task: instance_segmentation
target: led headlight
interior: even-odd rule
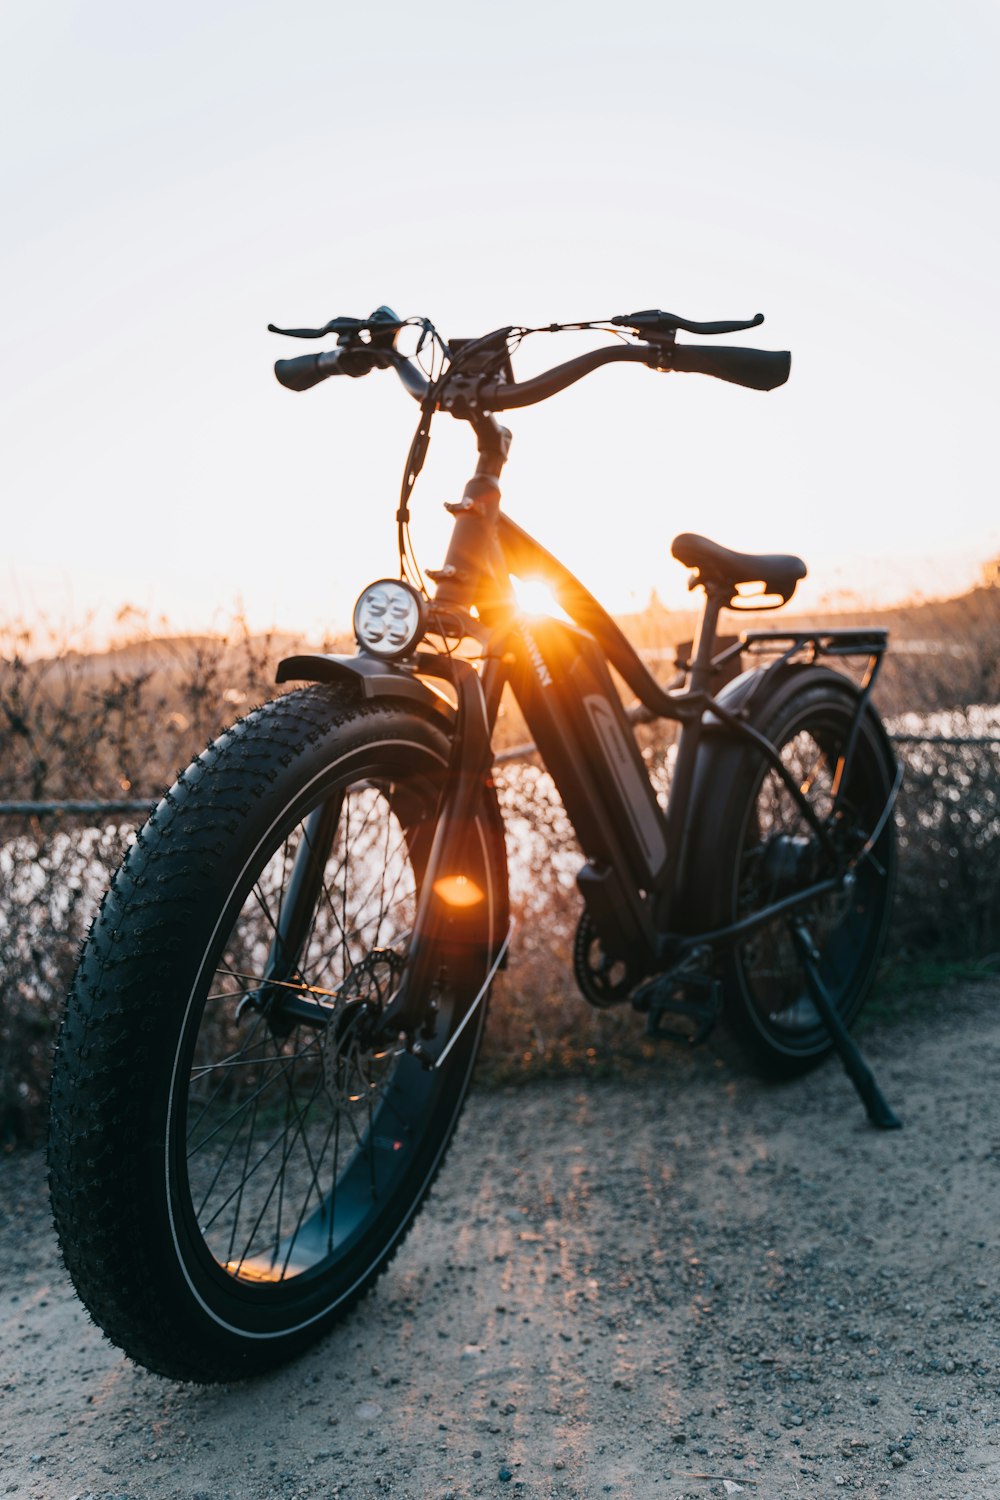
[[[426,620],[426,604],[421,594],[409,584],[400,580],[382,579],[367,586],[356,603],[353,618],[356,640],[363,650],[382,659],[397,659],[411,652],[424,632]]]

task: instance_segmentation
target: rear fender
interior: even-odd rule
[[[717,873],[705,851],[717,847],[717,813],[719,802],[738,775],[743,757],[763,754],[750,742],[709,710],[703,720],[703,735],[698,747],[691,792],[675,918],[683,931],[698,932],[728,920],[724,910],[711,909],[711,892],[715,889]],[[821,664],[781,662],[744,672],[715,696],[721,707],[763,734],[789,701],[811,688],[834,687],[840,695],[847,695],[860,707],[883,745],[888,765],[895,765],[895,754],[880,719],[856,681]]]
[[[677,868],[673,917],[683,931],[705,930],[707,924],[701,909],[704,898],[704,882],[698,877],[704,828],[712,826],[712,812],[721,792],[731,784],[743,757],[750,753],[760,755],[749,740],[709,709],[703,716]],[[720,707],[758,732],[781,702],[808,686],[835,678],[854,687],[850,680],[823,667],[805,663],[779,663],[751,668],[729,682],[714,696]]]
[[[832,679],[859,695],[860,690],[850,678],[825,666],[798,662],[779,662],[763,667],[754,667],[742,673],[731,681],[715,696],[721,707],[758,729],[762,720],[778,702],[816,683],[828,682]],[[701,723],[708,740],[721,736],[731,740],[739,737],[709,709]]]
[[[720,706],[760,733],[785,702],[810,687],[835,684],[841,692],[847,691],[859,702],[863,692],[852,679],[823,665],[804,663],[776,663],[766,667],[757,667],[741,674],[716,695]],[[688,837],[707,821],[709,808],[720,787],[728,785],[742,756],[754,752],[751,743],[709,710],[704,717],[692,785],[687,828]],[[684,871],[686,876],[689,851],[685,840]],[[894,761],[892,749],[886,738],[887,755]],[[879,722],[879,731],[885,738],[885,732]]]

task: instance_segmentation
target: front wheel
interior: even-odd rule
[[[889,922],[895,867],[895,828],[888,810],[895,783],[895,759],[880,721],[869,705],[862,712],[847,774],[837,795],[838,769],[848,747],[858,699],[853,683],[822,669],[778,696],[755,724],[773,744],[784,767],[830,837],[825,848],[779,772],[757,750],[734,738],[716,739],[703,766],[688,901],[694,922],[704,931],[732,924],[846,868],[852,872],[842,888],[813,900],[796,911],[818,951],[820,975],[835,1007],[848,1025],[857,1017],[874,978]],[[720,956],[725,1023],[764,1073],[791,1077],[817,1064],[831,1049],[830,1037],[812,1001],[786,916],[778,918]]]
[[[434,722],[402,706],[362,706],[326,686],[291,693],[246,717],[198,758],[156,809],[113,882],[83,953],[57,1051],[52,1088],[50,1175],[55,1220],[68,1269],[85,1304],[109,1337],[140,1363],[177,1379],[237,1379],[291,1356],[347,1311],[383,1271],[427,1194],[457,1123],[469,1083],[486,1011],[483,995],[507,909],[503,842],[495,806],[484,802],[477,814],[467,873],[483,899],[453,944],[446,933],[429,968],[423,1014],[443,1066],[429,1071],[400,1044],[382,1039],[377,1023],[405,968],[416,906],[438,811],[448,755],[448,738]]]

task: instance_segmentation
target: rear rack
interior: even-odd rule
[[[719,636],[716,642],[719,649],[712,659],[712,689],[714,693],[742,672],[742,656],[777,655],[780,662],[790,661],[803,651],[808,653],[807,660],[811,663],[825,656],[847,657],[866,656],[871,659],[870,672],[874,673],[888,647],[888,632],[884,629],[819,629],[795,631],[765,630],[747,630],[736,636]],[[675,655],[676,666],[684,673],[689,669],[693,641],[684,641],[677,644]]]
[[[881,655],[888,648],[888,631],[884,629],[818,629],[798,631],[781,631],[775,630],[743,632],[739,639],[740,649],[747,649],[758,644],[764,652],[770,647],[776,650],[778,642],[789,642],[789,650],[794,651],[812,645],[814,658],[821,656]]]
[[[792,661],[804,650],[806,664],[813,664],[825,656],[850,657],[867,657],[867,663],[857,684],[858,692],[853,718],[834,784],[835,798],[846,779],[853,756],[862,717],[881,667],[884,654],[888,646],[888,633],[885,629],[819,630],[795,631],[747,631],[713,659],[713,673],[718,679],[711,684],[715,692],[741,670],[741,655],[744,651],[751,656],[778,653],[761,677],[760,681],[774,668]],[[740,733],[756,737],[748,726],[741,727],[710,697],[711,705],[724,721],[738,728]],[[896,779],[883,812],[883,820],[889,816],[901,781],[901,768],[897,765]],[[749,696],[760,686],[758,681]]]

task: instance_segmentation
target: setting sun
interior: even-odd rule
[[[521,614],[528,617],[547,617],[565,620],[569,618],[560,605],[550,586],[544,580],[537,578],[523,579],[511,578],[515,596]]]

